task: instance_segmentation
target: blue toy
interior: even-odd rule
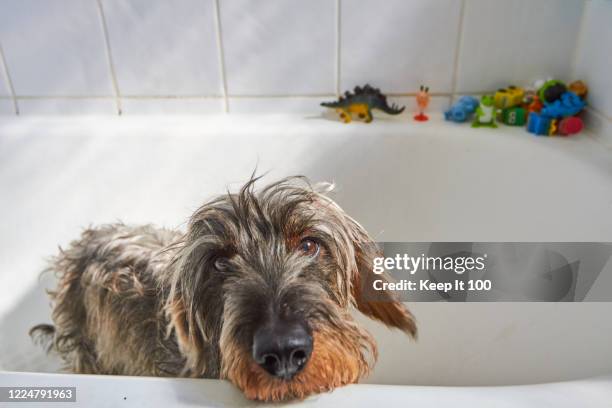
[[[553,102],[545,104],[541,112],[544,115],[554,118],[573,116],[580,112],[587,104],[579,96],[572,92],[568,91],[561,95],[561,97]]]
[[[551,123],[551,118],[547,116],[540,114],[536,112],[531,112],[529,115],[528,125],[527,128],[528,132],[532,133],[536,135],[544,136],[548,136],[550,131]]]
[[[470,117],[476,110],[479,105],[479,100],[471,96],[462,96],[455,103],[451,108],[444,112],[445,119],[451,121],[455,122],[460,123],[467,121]]]

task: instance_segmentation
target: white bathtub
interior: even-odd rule
[[[517,128],[479,129],[443,122],[436,116],[426,124],[381,119],[369,125],[356,123],[347,125],[317,117],[277,116],[13,118],[0,119],[0,315],[0,370],[54,372],[59,364],[30,345],[26,332],[32,324],[48,321],[48,303],[42,287],[53,282],[36,280],[46,258],[90,224],[120,220],[130,223],[150,223],[181,228],[191,212],[205,199],[240,185],[256,167],[268,180],[301,173],[316,181],[325,180],[337,182],[336,200],[380,241],[612,241],[612,158],[611,151],[586,134],[573,138],[536,138]],[[612,303],[419,303],[410,305],[419,322],[420,336],[417,344],[370,321],[364,322],[376,335],[381,353],[377,368],[366,381],[372,384],[470,386],[529,384],[577,379],[612,374]],[[600,279],[610,279],[612,273],[602,273]]]
[[[609,408],[612,394],[612,376],[567,382],[519,386],[491,387],[456,387],[400,386],[360,384],[340,388],[331,393],[312,396],[304,401],[270,405],[274,407],[299,405],[309,407],[367,407],[378,406],[419,407],[493,408],[527,407],[576,408]],[[163,379],[159,378],[86,375],[68,375],[0,372],[0,384],[17,387],[26,384],[35,387],[51,386],[62,387],[76,387],[76,402],[52,403],[53,407],[79,408],[102,407],[114,408],[123,406],[155,408],[220,407],[227,406],[260,407],[264,404],[247,401],[240,392],[227,381],[197,379]]]

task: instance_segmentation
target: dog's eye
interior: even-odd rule
[[[300,243],[298,249],[301,253],[305,255],[305,256],[314,257],[318,255],[320,249],[320,245],[314,239],[310,238],[304,238]]]
[[[229,263],[228,258],[224,257],[217,257],[214,261],[214,266],[216,270],[221,271],[225,271],[229,268]]]

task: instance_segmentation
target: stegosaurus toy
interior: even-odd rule
[[[351,122],[354,114],[356,114],[367,123],[372,122],[372,110],[377,109],[391,115],[397,115],[404,111],[405,107],[399,108],[396,104],[388,105],[386,96],[378,89],[367,84],[362,88],[357,85],[352,93],[348,91],[335,102],[324,102],[320,105],[329,108],[334,108],[345,124]]]

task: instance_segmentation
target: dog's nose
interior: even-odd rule
[[[289,380],[305,367],[311,355],[313,345],[313,341],[312,337],[302,325],[298,323],[278,323],[273,325],[269,325],[259,328],[255,333],[253,340],[253,357],[256,362],[269,373],[278,378],[285,380]]]

